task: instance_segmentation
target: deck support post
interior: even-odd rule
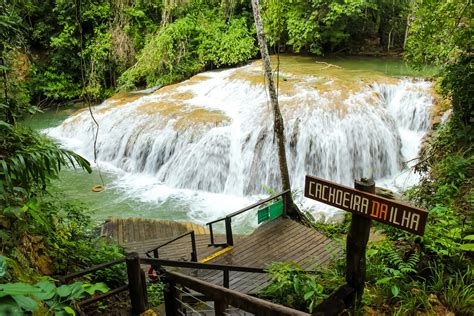
[[[176,284],[171,280],[165,276],[165,287],[163,293],[164,296],[165,310],[166,315],[176,315],[178,310],[178,308],[176,300],[176,294],[175,286]]]
[[[134,315],[138,315],[146,311],[148,307],[147,304],[147,296],[145,280],[142,276],[142,271],[140,267],[140,262],[138,253],[135,252],[127,254],[126,261],[129,289],[130,298],[132,307],[132,312]]]
[[[209,224],[210,238],[210,242],[211,242],[209,246],[214,246],[214,237],[212,224]]]
[[[230,277],[229,274],[230,273],[229,270],[223,270],[223,285],[225,288],[229,288]]]
[[[215,301],[214,302],[215,315],[217,316],[222,316],[226,315],[227,304],[225,304],[224,300],[217,300]]]
[[[234,245],[233,238],[232,228],[231,221],[231,217],[226,217],[225,220],[226,239],[226,241],[228,246],[232,246]]]
[[[193,230],[190,234],[191,238],[192,250],[191,257],[191,261],[196,262],[197,262],[197,251],[195,235],[194,231]]]
[[[353,213],[349,231],[347,236],[346,249],[346,278],[347,284],[355,290],[354,295],[350,300],[353,306],[356,304],[360,303],[365,285],[366,267],[366,250],[370,232],[371,220],[367,218],[354,214]],[[362,179],[359,181],[355,180],[355,189],[370,193],[375,193],[375,182],[371,179]]]

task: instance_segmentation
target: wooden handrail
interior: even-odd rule
[[[215,244],[213,232],[212,225],[223,220],[225,221],[226,239],[226,244],[224,245],[231,246],[234,244],[232,229],[232,217],[243,213],[270,201],[283,196],[284,208],[286,207],[285,199],[284,195],[290,193],[290,190],[286,190],[273,196],[255,203],[251,205],[240,210],[234,212],[216,220],[206,223],[209,227],[210,233],[210,242],[211,240],[210,246],[220,246],[223,244]],[[286,214],[286,208],[285,211]]]
[[[115,260],[103,263],[86,269],[69,274],[65,276],[55,276],[59,281],[66,284],[71,280],[94,272],[99,270],[108,268],[115,265],[124,263],[126,261],[126,257],[122,257]],[[122,292],[128,289],[130,285],[126,284],[111,290],[106,293],[101,294],[97,296],[90,297],[77,303],[80,308],[112,296]]]
[[[114,265],[120,264],[125,262],[125,257],[124,257],[108,262],[104,263],[85,269],[77,272],[71,273],[65,276],[60,276],[56,277],[63,283],[67,283],[70,280],[89,274],[98,270],[104,269]]]
[[[110,292],[105,293],[95,296],[89,298],[78,302],[77,304],[82,308],[83,307],[92,304],[96,302],[125,291],[129,289],[129,285],[125,283],[125,285],[119,287],[109,291]]]
[[[171,260],[150,258],[140,257],[140,264],[149,264],[155,266],[163,266],[176,267],[198,269],[216,270],[227,271],[233,271],[255,273],[266,273],[265,269],[261,268],[250,267],[227,265],[217,264],[203,263],[183,261],[177,261]]]
[[[203,294],[217,303],[222,306],[229,305],[257,315],[265,315],[271,316],[275,315],[288,316],[309,316],[309,314],[264,300],[217,285],[206,282],[190,276],[175,272],[170,272],[166,271],[166,279],[174,283],[182,285],[188,288]]]
[[[159,249],[176,241],[188,235],[191,235],[191,241],[192,247],[191,260],[196,262],[197,260],[197,250],[195,236],[195,232],[193,231],[189,231],[170,240],[162,244],[147,251],[145,251],[145,255],[146,255],[151,258],[152,257],[148,254],[152,252],[153,252],[156,259],[157,257],[158,259],[158,249]]]
[[[251,205],[239,210],[229,214],[224,217],[218,219],[210,222],[206,223],[206,225],[210,225],[215,223],[226,219],[227,218],[231,218],[235,216],[250,210],[254,208],[270,201],[286,194],[290,192],[290,190],[286,190],[278,194],[257,202]]]

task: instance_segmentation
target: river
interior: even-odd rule
[[[131,216],[192,221],[203,223],[245,206],[279,189],[277,158],[275,154],[268,97],[262,84],[263,76],[260,62],[256,61],[246,66],[199,74],[184,82],[147,93],[120,94],[95,107],[94,113],[100,125],[97,147],[98,162],[92,176],[80,171],[64,170],[52,188],[68,199],[78,199],[91,209],[96,220],[101,221],[110,216]],[[430,118],[434,101],[432,83],[421,78],[433,71],[415,72],[398,59],[348,58],[316,60],[309,57],[281,56],[279,92],[282,112],[285,120],[289,166],[293,188],[297,191],[297,202],[319,219],[333,218],[340,212],[301,197],[305,173],[348,185],[356,178],[373,175],[378,185],[399,191],[417,182],[417,177],[408,171],[410,160],[416,157],[422,138],[430,127]],[[68,108],[39,114],[26,122],[33,127],[42,130],[65,146],[93,161],[93,138],[95,128],[87,111]],[[256,226],[255,214],[250,213],[237,219],[237,232],[246,232]],[[90,191],[93,186],[101,183],[99,169],[107,189],[99,193]]]

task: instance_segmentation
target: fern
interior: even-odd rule
[[[49,180],[56,177],[63,166],[78,166],[90,173],[91,169],[89,162],[79,155],[71,151],[60,148],[54,143],[34,131],[6,124],[8,125],[1,125],[0,130],[5,136],[0,143],[0,200],[8,201],[22,196],[26,197],[34,187],[45,188]]]
[[[420,260],[420,255],[416,252],[411,254],[407,261],[404,261],[401,255],[393,248],[387,248],[387,254],[386,254],[388,262],[391,267],[386,267],[385,272],[390,274],[393,276],[399,276],[408,274],[416,272],[416,267]]]
[[[411,254],[409,258],[406,262],[401,263],[399,267],[401,272],[404,274],[413,273],[417,272],[416,269],[417,265],[419,262],[420,261],[420,257],[419,253],[415,252],[416,253]]]

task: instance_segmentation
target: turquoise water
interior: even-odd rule
[[[148,203],[125,197],[124,193],[119,189],[114,187],[112,183],[118,175],[100,171],[96,167],[91,174],[79,169],[63,169],[60,174],[58,179],[53,181],[50,190],[60,194],[63,199],[67,201],[79,201],[86,207],[92,211],[92,215],[95,220],[99,222],[104,220],[110,216],[121,216],[128,217],[132,216],[161,219],[165,219],[184,220],[189,219],[185,210],[179,201],[169,200],[160,205],[153,203]],[[24,122],[24,124],[36,130],[41,130],[46,128],[58,126],[68,117],[78,110],[77,106],[57,109],[50,109],[27,118]],[[95,185],[103,185],[107,188],[101,192],[93,192],[92,189]]]
[[[191,220],[188,212],[185,208],[186,204],[176,199],[169,199],[164,202],[158,203],[152,200],[148,202],[131,198],[117,184],[121,176],[126,177],[126,174],[106,173],[99,165],[99,169],[95,168],[92,175],[80,170],[63,170],[58,180],[53,181],[51,190],[61,194],[65,200],[77,200],[81,202],[88,208],[92,210],[93,217],[98,221],[104,221],[108,216],[140,217],[160,219]],[[336,65],[348,70],[363,70],[369,73],[373,72],[382,73],[389,76],[409,76],[424,77],[433,75],[436,70],[430,66],[420,71],[409,68],[407,64],[399,60],[390,58],[376,58],[354,57],[347,58],[337,57],[317,60]],[[51,109],[33,116],[26,119],[24,123],[35,129],[39,130],[60,125],[64,119],[70,116],[80,108],[77,107],[65,107],[67,108]],[[286,57],[287,67],[310,67],[311,61],[307,58],[301,58],[297,56],[291,56],[291,61]],[[106,189],[102,192],[92,192],[92,186],[105,184]],[[246,232],[245,227],[241,227],[238,232]],[[229,213],[237,209],[229,209]],[[101,177],[98,170],[102,170]]]
[[[329,58],[320,60],[337,65],[349,70],[361,70],[382,72],[384,75],[399,77],[407,76],[412,77],[430,77],[435,75],[438,71],[436,67],[427,65],[418,70],[412,68],[405,62],[399,59],[390,57],[382,58],[360,57],[331,57]]]

